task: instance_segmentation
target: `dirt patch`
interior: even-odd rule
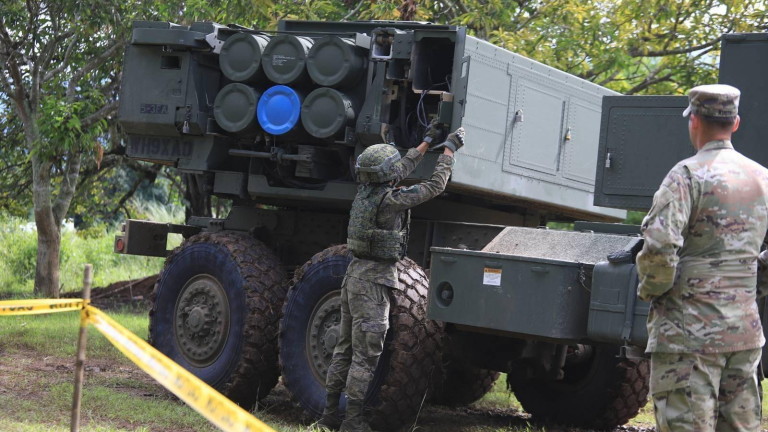
[[[159,275],[153,275],[147,277],[126,281],[115,282],[105,287],[101,287],[93,288],[91,292],[91,303],[98,308],[107,309],[111,309],[123,306],[150,306],[149,299]],[[62,298],[82,298],[82,291],[75,292],[62,293]]]
[[[74,375],[74,358],[50,357],[41,357],[36,351],[25,349],[15,349],[13,353],[0,351],[2,358],[0,365],[0,393],[12,394],[16,397],[31,400],[41,400],[48,388],[59,383],[72,383]],[[141,386],[131,386],[149,388],[156,387],[157,391],[145,396],[154,396],[163,395],[168,393],[145,373],[136,367],[126,367],[116,362],[100,359],[86,359],[85,374],[86,383],[92,381],[96,383],[117,378],[121,378],[128,382],[142,382]]]
[[[555,425],[532,424],[530,415],[514,408],[483,408],[471,407],[451,408],[425,404],[420,411],[416,423],[403,429],[424,432],[444,432],[543,429],[547,431],[566,432],[578,432],[581,430]],[[30,349],[14,350],[12,354],[3,351],[0,344],[0,394],[30,401],[43,401],[49,388],[58,384],[72,382],[74,371],[74,359],[50,357],[40,358],[39,354]],[[86,385],[108,387],[115,391],[139,398],[156,398],[181,402],[137,367],[115,361],[88,358],[86,369]],[[149,309],[149,300],[157,279],[157,275],[134,280],[118,282],[105,287],[97,287],[92,290],[92,303],[103,310],[131,306],[140,311]],[[316,421],[292,400],[286,388],[280,383],[256,408],[255,415],[268,422],[286,425],[293,430],[302,429]],[[654,430],[635,427],[621,427],[615,431],[643,432]],[[152,431],[167,432],[183,430],[178,428],[164,428],[152,424]],[[81,292],[72,292],[62,296],[69,298],[81,298]],[[131,426],[115,419],[113,424],[118,427]]]
[[[31,350],[14,350],[14,353],[0,352],[0,394],[29,401],[44,401],[49,388],[62,383],[68,384],[72,383],[74,371],[74,359],[51,357],[40,358],[38,353]],[[549,432],[581,432],[577,429],[560,427],[555,425],[530,425],[530,415],[513,408],[501,408],[481,409],[471,407],[453,408],[425,405],[419,414],[417,422],[404,429],[422,432],[452,432],[471,431],[524,430],[530,426],[544,429]],[[182,403],[137,367],[127,366],[103,359],[88,359],[85,374],[86,387],[104,386],[133,397],[172,400]],[[315,420],[305,413],[303,409],[291,400],[289,393],[282,384],[278,384],[253,413],[267,422],[288,425],[292,430],[301,429],[312,424]],[[183,428],[152,425],[151,430],[158,432],[178,432],[188,430]],[[134,428],[138,426],[113,418],[110,423],[117,427]],[[620,428],[616,431],[644,432],[651,429],[629,428]]]

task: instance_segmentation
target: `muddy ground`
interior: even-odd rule
[[[41,358],[33,351],[22,351],[11,354],[2,352],[4,361],[0,364],[0,393],[31,401],[41,400],[46,389],[58,383],[71,383],[74,372],[74,363],[72,359],[49,357]],[[529,426],[557,432],[581,432],[577,429],[560,427],[556,425],[529,425],[530,419],[528,415],[513,408],[501,409],[450,408],[426,405],[421,413],[415,430],[419,432],[438,432],[524,430]],[[111,378],[120,378],[144,384],[139,386],[112,388],[138,398],[157,400],[175,398],[138,368],[103,360],[89,359],[86,368],[85,383]],[[268,413],[271,418],[300,427],[309,425],[314,421],[292,402],[286,389],[279,384],[262,403],[260,411]],[[193,432],[183,428],[160,428],[153,425],[152,432]],[[653,430],[634,427],[622,427],[616,431],[648,432]],[[112,424],[117,427],[124,427],[130,430],[137,428],[136,424],[121,425],[119,421]]]
[[[416,430],[420,432],[446,432],[498,430],[524,430],[532,426],[550,431],[578,432],[580,430],[556,425],[532,424],[528,414],[514,408],[476,408],[470,407],[454,408],[426,405],[419,416]],[[20,398],[32,400],[39,398],[41,390],[56,382],[71,382],[74,365],[72,359],[50,357],[41,359],[32,352],[21,351],[13,354],[3,353],[5,367],[0,364],[0,393],[12,394]],[[89,359],[86,371],[86,380],[97,378],[122,378],[145,383],[139,388],[124,388],[118,389],[139,398],[174,398],[168,392],[137,367],[130,367],[106,360]],[[95,306],[106,310],[129,306],[148,309],[150,296],[156,277],[112,284],[106,287],[96,288],[92,291],[92,302]],[[278,419],[298,427],[311,424],[314,420],[292,401],[289,394],[281,383],[266,397],[259,409]],[[616,431],[645,432],[654,430],[628,426],[616,429]],[[63,297],[81,297],[79,293],[66,293]],[[29,377],[41,377],[40,382],[29,382]],[[152,431],[171,432],[179,429],[156,429]],[[16,380],[20,376],[25,376],[26,380]]]

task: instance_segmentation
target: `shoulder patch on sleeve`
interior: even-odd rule
[[[412,194],[417,192],[417,188],[413,184],[412,186],[402,187],[396,189],[391,193],[395,194],[399,193],[406,194]]]

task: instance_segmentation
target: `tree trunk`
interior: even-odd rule
[[[185,219],[189,219],[190,216],[212,217],[210,192],[206,188],[205,179],[203,175],[189,174],[182,174],[185,188],[184,193],[184,197],[187,203],[185,210]]]
[[[52,204],[51,179],[51,163],[34,154],[32,158],[33,178],[33,192],[34,212],[38,238],[37,245],[37,255],[35,275],[34,294],[38,296],[54,298],[59,298],[60,275],[59,261],[60,257],[61,237],[59,222],[54,215]]]

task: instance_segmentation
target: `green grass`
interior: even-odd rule
[[[69,424],[49,424],[25,421],[21,420],[0,418],[0,430],[7,432],[67,432],[71,430]],[[108,424],[100,424],[93,422],[84,426],[79,429],[83,432],[124,432],[128,431],[135,432],[151,432],[149,428],[142,426],[133,429],[117,428]]]
[[[170,398],[164,400],[137,397],[104,387],[99,387],[97,383],[86,383],[83,393],[81,416],[85,431],[134,431],[167,430],[200,431],[205,432],[218,430],[190,408]],[[0,404],[6,413],[13,413],[0,420],[0,430],[36,431],[41,430],[49,431],[70,430],[70,421],[72,398],[72,382],[61,382],[50,387],[42,397],[34,401],[20,400],[16,397],[0,395]]]
[[[5,414],[0,421],[0,431],[50,431],[69,430],[69,415],[71,407],[73,379],[72,367],[74,360],[79,329],[79,312],[61,312],[56,314],[0,317],[0,367],[7,368],[11,387],[22,392],[21,398],[16,392],[0,392],[0,402]],[[179,401],[149,379],[137,380],[133,374],[144,375],[93,327],[89,327],[86,364],[109,369],[95,373],[86,372],[81,414],[87,425],[83,431],[148,431],[152,430],[207,431],[217,430],[196,412]],[[145,313],[113,312],[108,314],[119,323],[143,339],[147,334],[147,317]],[[14,364],[3,364],[3,358],[14,358]],[[35,394],[31,399],[22,395],[27,390]]]
[[[502,407],[514,408],[522,412],[522,407],[513,394],[507,390],[506,379],[506,374],[501,374],[494,384],[493,388],[482,398],[471,406],[480,409],[489,409]]]
[[[57,314],[10,317],[0,317],[0,405],[5,413],[0,420],[0,431],[69,431],[69,416],[72,393],[72,373],[79,322],[78,312],[65,312]],[[86,365],[112,368],[107,371],[87,372],[82,404],[83,431],[87,432],[212,431],[217,430],[197,413],[173,397],[139,371],[94,329],[90,327]],[[523,411],[515,397],[506,390],[506,378],[502,375],[488,394],[470,407],[476,411],[503,411],[509,416]],[[141,311],[109,311],[112,318],[142,338],[147,338],[147,315]],[[255,412],[256,416],[279,432],[305,432],[308,428],[282,413],[274,414],[268,411]],[[498,432],[502,431],[531,432],[544,430],[536,426],[526,425],[524,419],[505,427],[499,427],[486,424],[457,429],[475,432]],[[650,427],[654,425],[652,409],[649,403],[634,420],[629,423],[633,426]],[[417,425],[416,431],[434,431],[438,429]],[[764,409],[768,409],[768,396],[764,400]],[[13,358],[13,365],[6,362],[6,358]],[[763,422],[764,429],[768,426],[768,422]]]
[[[72,357],[76,354],[76,347],[79,330],[79,312],[63,312],[45,315],[28,315],[0,317],[0,352],[14,353],[23,350],[30,350],[35,351],[45,356]],[[89,325],[87,348],[88,355],[98,358],[130,364],[128,360],[112,346],[110,342],[93,327]],[[147,336],[147,317],[143,314],[138,314],[126,312],[109,312],[110,316],[133,333],[145,340]]]
[[[113,252],[114,237],[119,233],[118,229],[101,226],[82,231],[63,230],[61,242],[60,271],[61,293],[82,290],[84,265],[93,264],[93,287],[101,287],[119,281],[135,279],[158,273],[162,267],[164,260],[160,258],[117,254]],[[37,235],[30,223],[21,219],[0,215],[0,298],[10,297],[15,298],[32,297],[37,245]],[[172,248],[181,243],[180,236],[170,235],[167,247]],[[170,216],[161,214],[157,220],[170,221],[161,218]],[[161,210],[153,210],[159,214]]]

